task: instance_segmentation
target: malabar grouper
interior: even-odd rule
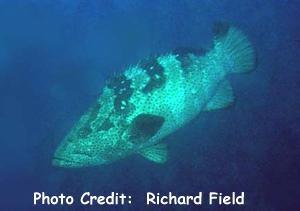
[[[233,103],[234,99],[232,88],[226,76],[233,73],[242,73],[251,71],[255,65],[255,53],[248,39],[240,30],[227,24],[217,24],[214,30],[214,36],[213,47],[208,51],[179,48],[168,54],[148,58],[141,61],[136,65],[128,68],[121,74],[117,75],[107,82],[98,100],[79,120],[64,139],[56,151],[52,163],[56,166],[74,168],[107,164],[137,153],[148,159],[157,163],[165,163],[168,156],[166,145],[162,141],[168,135],[184,125],[203,112],[224,108]]]

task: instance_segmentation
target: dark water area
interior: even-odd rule
[[[224,210],[295,211],[300,210],[300,58],[300,1],[294,0],[251,1],[171,0],[162,1],[110,0],[37,1],[0,0],[0,7],[0,165],[0,210],[188,210]],[[109,77],[145,57],[169,52],[178,47],[211,48],[213,35],[211,29],[215,21],[225,21],[241,29],[251,41],[257,52],[257,68],[249,74],[229,75],[236,99],[234,105],[226,109],[202,113],[195,119],[166,138],[170,156],[165,164],[159,165],[135,155],[108,165],[87,168],[69,169],[54,167],[51,162],[55,149],[76,121],[96,100]],[[145,196],[148,191],[164,194],[171,192],[177,195],[193,195],[213,191],[225,193],[245,192],[245,205],[207,205],[207,198],[202,206],[145,206]],[[132,204],[123,206],[79,206],[78,199],[85,190],[100,196],[113,192],[124,193],[132,196]],[[74,196],[76,203],[72,205],[33,205],[33,195],[35,191],[56,195],[61,193]]]

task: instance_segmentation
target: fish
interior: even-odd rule
[[[248,38],[240,29],[225,23],[217,23],[214,27],[213,44],[210,50],[186,48],[178,48],[169,53],[157,56],[151,56],[140,61],[135,65],[129,67],[123,72],[113,77],[107,81],[100,96],[94,104],[83,114],[70,131],[64,138],[54,153],[52,164],[59,167],[70,168],[78,168],[108,164],[135,154],[138,154],[149,160],[159,164],[164,164],[168,160],[169,154],[167,145],[163,142],[167,136],[183,126],[202,113],[225,108],[231,105],[235,100],[232,88],[227,76],[231,74],[250,72],[255,69],[256,59],[255,51]]]

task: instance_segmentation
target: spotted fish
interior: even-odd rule
[[[127,69],[121,74],[108,81],[101,95],[97,101],[79,120],[66,136],[56,151],[52,163],[57,166],[73,168],[78,167],[94,166],[109,163],[137,153],[148,159],[157,163],[165,163],[168,157],[167,146],[163,143],[164,138],[203,112],[224,108],[232,104],[234,100],[232,88],[226,76],[230,74],[248,72],[255,68],[255,53],[248,39],[239,29],[225,24],[218,24],[214,31],[213,47],[209,50],[197,50],[186,48],[179,48],[168,54],[148,58]]]

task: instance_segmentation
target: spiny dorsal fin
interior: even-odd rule
[[[165,144],[157,144],[157,145],[150,147],[146,148],[139,152],[142,156],[149,160],[154,162],[157,163],[161,164],[166,162],[167,161],[168,153],[167,149]]]
[[[227,33],[230,27],[230,24],[226,22],[218,21],[216,22],[215,22],[212,29],[214,36],[215,39],[219,39],[226,36]]]
[[[208,111],[220,109],[230,106],[234,101],[234,98],[232,88],[228,80],[224,80],[219,86],[217,90],[215,95],[212,98],[207,104],[205,110]]]
[[[180,56],[185,56],[191,53],[192,54],[199,56],[201,56],[205,54],[206,54],[207,50],[203,48],[199,48],[187,47],[177,47],[179,48],[175,48],[172,52],[174,54],[178,54]]]

